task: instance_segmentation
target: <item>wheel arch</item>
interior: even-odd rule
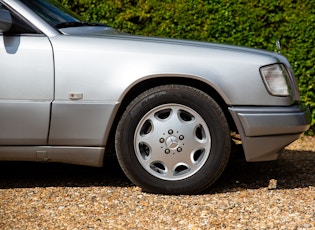
[[[158,86],[174,84],[175,85],[185,85],[193,87],[200,90],[204,92],[213,98],[218,104],[221,108],[225,115],[229,125],[231,131],[237,131],[237,129],[233,119],[229,111],[228,110],[228,106],[220,94],[210,85],[200,80],[186,77],[181,77],[175,76],[168,77],[162,76],[164,77],[159,77],[147,79],[143,81],[139,82],[131,88],[127,92],[122,99],[119,107],[116,113],[112,122],[109,135],[107,139],[105,152],[106,154],[113,153],[115,149],[114,145],[115,139],[115,132],[119,121],[124,111],[131,101],[143,92],[148,89],[153,88]]]

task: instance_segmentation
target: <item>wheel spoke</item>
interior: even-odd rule
[[[139,124],[135,136],[135,149],[139,160],[143,167],[152,174],[162,179],[171,180],[176,180],[188,177],[197,172],[203,165],[209,154],[211,146],[211,140],[210,133],[205,122],[200,115],[190,108],[177,104],[168,104],[156,108],[145,115]]]
[[[115,138],[115,144],[117,157],[122,169],[133,183],[148,192],[171,194],[187,194],[200,192],[212,184],[224,170],[230,154],[230,132],[227,120],[220,106],[211,96],[200,90],[192,87],[183,85],[172,84],[154,87],[146,90],[138,95],[130,102],[118,123]]]

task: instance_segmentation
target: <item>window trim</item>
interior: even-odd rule
[[[12,33],[9,31],[4,33],[0,33],[2,35],[19,35],[28,36],[43,35],[45,34],[28,20],[19,13],[13,8],[9,5],[5,3],[0,0],[0,4],[6,8],[10,13],[13,19],[15,17],[16,19],[21,21],[21,22],[26,24],[33,32],[31,33],[26,33],[28,32],[22,33]]]

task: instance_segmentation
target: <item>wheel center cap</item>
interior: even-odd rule
[[[173,136],[169,136],[166,140],[166,144],[168,148],[172,149],[176,149],[178,147],[179,143],[179,141],[177,137]]]

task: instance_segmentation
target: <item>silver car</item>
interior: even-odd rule
[[[285,57],[277,53],[241,47],[189,41],[141,37],[125,34],[101,24],[83,22],[52,0],[0,0],[0,160],[58,162],[86,165],[98,167],[102,166],[105,155],[115,152],[122,169],[131,181],[147,192],[170,194],[191,194],[203,191],[215,182],[223,171],[230,157],[233,136],[237,134],[241,140],[246,159],[250,162],[275,160],[281,150],[308,129],[310,124],[310,112],[299,101],[299,92],[292,68]]]

